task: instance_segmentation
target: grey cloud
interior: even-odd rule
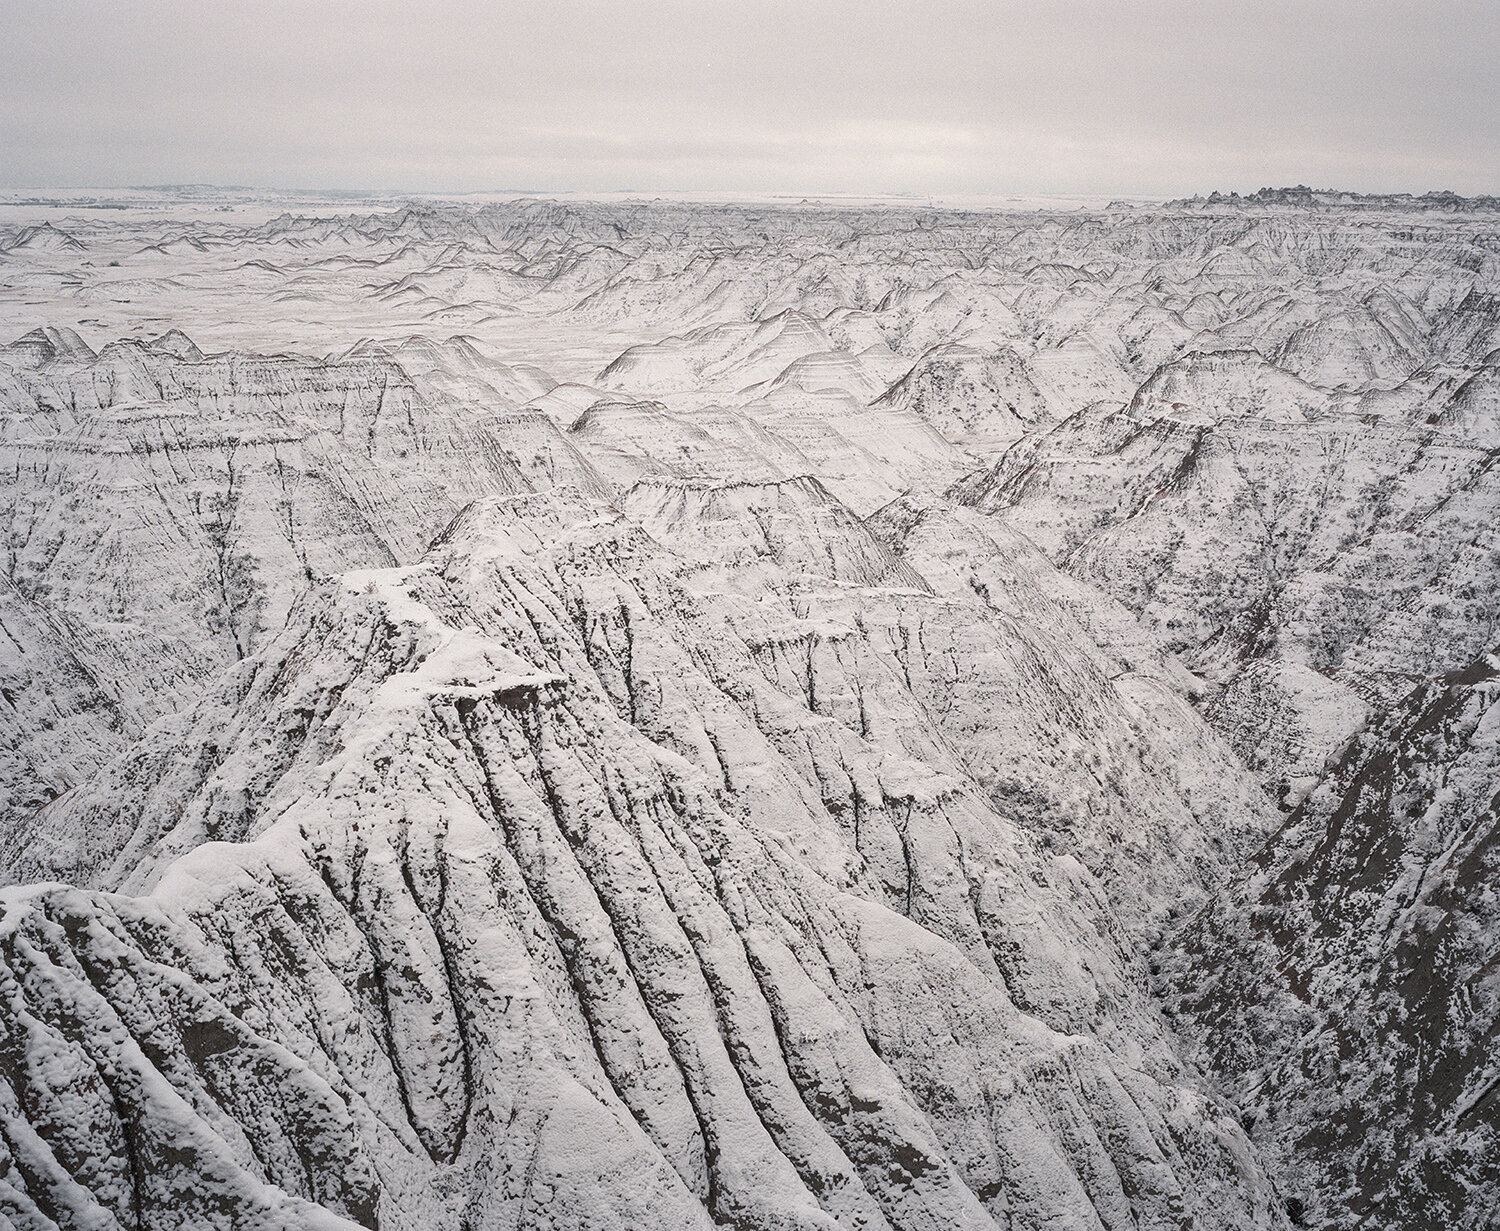
[[[199,181],[451,191],[507,188],[845,191],[1174,193],[1299,180],[1371,190],[1495,190],[1500,156],[1500,66],[1489,50],[1500,43],[1500,12],[1493,3],[1154,2],[894,3],[409,3],[239,4],[79,2],[21,5],[0,5],[0,182],[13,186]]]

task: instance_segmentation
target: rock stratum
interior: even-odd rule
[[[1165,206],[1045,212],[525,201],[376,208],[195,194],[86,218],[58,204],[0,218],[0,431],[0,909],[0,1221],[19,1228],[953,1228],[1487,1227],[1496,1209],[1494,822],[1500,400],[1500,229],[1479,205],[1288,192]]]

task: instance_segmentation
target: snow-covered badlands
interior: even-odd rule
[[[1047,1231],[1489,1228],[1500,1210],[1500,202],[1307,194],[966,211],[886,202],[285,201],[203,189],[0,202],[0,1227],[102,1231],[161,1229]]]

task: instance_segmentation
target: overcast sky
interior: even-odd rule
[[[989,0],[671,2],[457,2],[187,3],[180,0],[0,0],[0,186],[120,186],[186,182],[447,192],[508,190],[993,194],[1046,192],[1163,195],[1297,183],[1370,190],[1500,191],[1500,1],[1241,0]]]

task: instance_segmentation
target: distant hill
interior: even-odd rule
[[[1263,188],[1251,194],[1211,192],[1207,197],[1199,196],[1168,201],[1167,208],[1197,209],[1261,207],[1385,209],[1427,210],[1451,213],[1500,212],[1500,197],[1489,195],[1467,197],[1448,191],[1433,191],[1418,195],[1407,193],[1385,194],[1368,194],[1330,189],[1316,189],[1298,185],[1293,187]]]

